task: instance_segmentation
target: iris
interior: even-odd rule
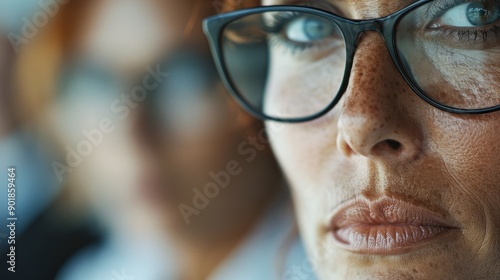
[[[470,23],[476,26],[482,26],[490,24],[496,22],[500,17],[500,7],[496,4],[492,3],[478,2],[474,2],[468,5],[467,12],[467,17]]]

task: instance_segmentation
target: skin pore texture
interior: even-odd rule
[[[316,271],[320,279],[500,279],[500,174],[500,144],[498,133],[500,129],[500,112],[481,115],[460,115],[444,112],[421,100],[410,88],[397,70],[380,35],[374,32],[366,32],[359,39],[348,87],[341,100],[332,111],[322,117],[305,123],[293,124],[266,123],[272,146],[290,184],[298,217],[299,226]],[[418,244],[397,254],[383,254],[355,252],[344,248],[335,242],[330,219],[348,201],[361,204],[380,201],[384,198],[400,200],[428,210],[449,222],[453,228],[444,236]],[[361,19],[382,17],[395,12],[414,1],[345,1],[324,1],[334,6],[348,18]],[[307,72],[287,66],[287,70],[273,73],[269,88],[278,93],[292,93],[302,90],[315,90],[307,81]],[[312,71],[318,88],[327,88],[334,78]],[[295,1],[282,1],[264,0],[262,5],[299,4]],[[303,73],[302,80],[295,82],[283,82],[296,80],[297,73]],[[497,82],[490,81],[489,87],[498,88]]]

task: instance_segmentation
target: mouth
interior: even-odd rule
[[[429,243],[446,237],[453,233],[458,233],[459,229],[454,222],[425,208],[397,199],[385,197],[373,202],[359,198],[351,200],[342,205],[333,215],[330,221],[330,230],[332,231],[335,243],[340,247],[351,252],[366,254],[393,255],[405,253],[419,246],[424,246]]]

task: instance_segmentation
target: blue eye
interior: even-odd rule
[[[477,2],[469,4],[467,12],[467,17],[471,24],[476,25],[487,25],[496,22],[500,17],[500,7],[496,4],[492,3],[480,2]]]
[[[474,2],[470,3],[465,3],[457,6],[450,9],[442,15],[440,20],[440,24],[449,26],[466,28],[471,27],[477,27],[486,26],[490,24],[494,23],[500,19],[500,7],[498,4],[489,2]]]
[[[317,17],[306,16],[302,16],[297,18],[290,21],[285,28],[284,32],[288,40],[295,42],[302,43],[307,43],[324,39],[330,36],[335,30],[334,26],[329,21],[321,19]]]

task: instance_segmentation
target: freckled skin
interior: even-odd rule
[[[359,43],[348,87],[338,105],[325,116],[309,122],[284,125],[271,122],[266,123],[272,145],[291,186],[300,228],[309,253],[315,260],[318,276],[322,279],[500,279],[500,142],[500,112],[481,115],[459,115],[447,113],[431,106],[422,100],[410,89],[397,70],[380,36],[373,32],[367,32]],[[395,256],[383,256],[356,254],[336,247],[327,228],[328,217],[340,203],[360,194],[370,199],[385,196],[395,197],[427,208],[457,221],[461,229],[457,235],[425,247]],[[352,18],[380,17],[391,13],[410,3],[397,1],[347,1],[340,1],[358,12]],[[274,90],[291,91],[302,88],[279,83],[270,85]],[[294,69],[288,69],[275,79],[283,81]],[[268,0],[265,5],[284,3]],[[388,140],[400,143],[396,149]]]

